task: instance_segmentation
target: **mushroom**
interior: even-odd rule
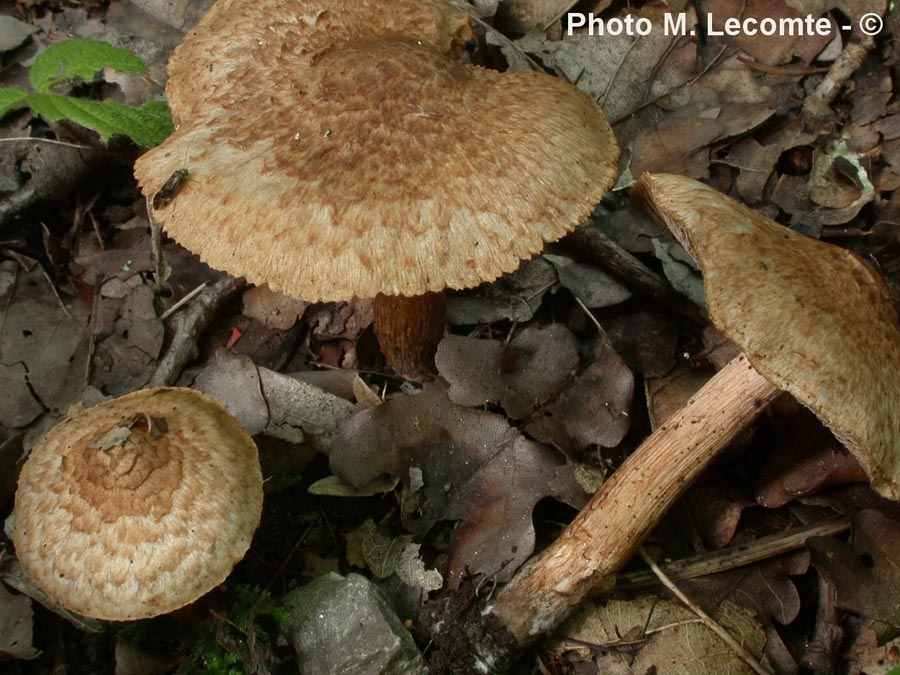
[[[553,544],[528,564],[497,596],[491,612],[519,643],[527,643],[556,626],[582,599],[608,581],[629,559],[672,504],[711,463],[743,427],[750,423],[781,390],[791,393],[818,416],[860,461],[876,491],[890,499],[900,499],[900,334],[894,308],[885,283],[864,261],[846,250],[808,238],[778,224],[697,181],[674,175],[644,175],[632,193],[633,199],[666,225],[697,261],[703,273],[709,313],[713,323],[745,351],[706,384],[683,409],[664,423],[625,461]]]
[[[505,274],[583,221],[614,180],[618,148],[609,124],[590,97],[561,79],[537,72],[502,73],[459,62],[462,47],[471,36],[467,17],[442,0],[399,0],[389,3],[360,3],[347,0],[241,0],[216,3],[170,59],[167,93],[178,131],[136,162],[135,173],[146,196],[154,196],[178,170],[189,171],[178,193],[152,210],[154,217],[173,238],[215,267],[307,302],[374,298],[375,328],[385,354],[399,373],[415,378],[434,371],[433,354],[444,332],[443,289],[471,287]]]
[[[257,450],[251,438],[221,404],[198,391],[182,388],[144,389],[90,408],[75,411],[38,441],[21,470],[15,499],[14,540],[16,553],[26,573],[53,601],[78,614],[103,620],[133,620],[164,614],[191,602],[221,583],[245,554],[262,515],[262,481]]]

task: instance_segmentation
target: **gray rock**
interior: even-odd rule
[[[351,574],[346,577],[329,573],[288,594],[283,601],[292,616],[290,639],[296,651],[300,672],[309,675],[419,675],[427,672],[421,654],[407,631],[377,587],[360,575]]]

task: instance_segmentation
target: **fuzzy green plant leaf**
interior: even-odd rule
[[[2,117],[13,108],[25,102],[28,95],[27,91],[18,87],[0,87],[0,117]]]
[[[27,101],[33,111],[51,122],[67,119],[94,130],[106,141],[116,134],[126,135],[145,147],[156,146],[172,132],[173,128],[167,105],[158,101],[152,101],[138,108],[131,108],[115,101],[96,101],[50,94],[36,93],[28,96]]]
[[[76,39],[57,43],[49,47],[37,57],[29,73],[30,81],[36,92],[49,93],[53,87],[76,81],[92,82],[97,73],[108,68],[128,74],[142,74],[148,70],[142,60],[125,49],[118,48],[108,43],[90,39]]]

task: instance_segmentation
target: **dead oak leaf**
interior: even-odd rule
[[[433,382],[418,394],[399,396],[376,408],[357,413],[343,425],[330,456],[331,471],[349,483],[360,486],[383,474],[400,475],[408,489],[404,503],[404,526],[422,536],[439,520],[461,520],[451,542],[449,569],[450,585],[457,584],[466,572],[490,576],[511,574],[533,551],[535,537],[531,516],[534,505],[548,495],[579,508],[588,497],[574,479],[574,473],[559,454],[525,438],[501,416],[457,406],[448,399],[445,387]]]
[[[836,588],[838,607],[884,623],[896,629],[900,626],[900,532],[900,523],[873,509],[859,511],[852,518],[851,544],[847,545],[838,539],[821,537],[811,538],[807,543],[811,553],[813,566]]]
[[[562,388],[579,363],[577,338],[562,324],[553,324],[544,328],[526,328],[515,336],[508,345],[498,340],[487,340],[450,335],[439,344],[435,360],[439,372],[450,384],[449,399],[459,405],[475,407],[491,402],[498,402],[513,420],[525,418]]]
[[[8,276],[9,283],[3,282],[0,297],[3,308],[0,312],[0,383],[5,403],[0,409],[0,424],[13,428],[27,425],[43,412],[59,413],[66,410],[69,404],[75,400],[85,385],[86,362],[88,354],[87,326],[90,312],[89,307],[77,298],[63,300],[50,285],[39,265],[35,264],[29,269],[21,269],[13,261],[5,261],[0,268],[0,275]]]
[[[630,426],[629,412],[634,394],[634,377],[622,359],[610,346],[604,345],[600,349],[596,360],[553,400],[525,429],[533,437],[571,452],[581,451],[591,445],[614,447],[622,441]]]
[[[24,595],[14,594],[8,592],[3,584],[0,584],[0,656],[19,659],[35,659],[41,653],[35,649],[32,643],[33,615],[30,598]]]
[[[650,596],[645,596],[634,600],[612,600],[603,605],[588,604],[563,626],[558,650],[576,649],[584,653],[589,645],[594,646],[596,664],[604,675],[632,675],[636,673],[658,672],[670,675],[706,675],[710,673],[726,673],[737,675],[753,671],[705,625],[688,609],[679,604]],[[725,600],[713,613],[715,620],[752,654],[760,658],[766,641],[765,631],[756,619],[752,611]]]
[[[632,175],[638,176],[646,172],[654,172],[667,171],[699,179],[708,177],[709,157],[709,144],[721,136],[725,131],[725,127],[715,119],[696,117],[692,118],[665,118],[656,127],[641,134],[634,142],[630,167]]]
[[[551,496],[576,508],[583,504],[587,496],[577,483],[570,466],[564,464],[558,454],[543,446],[518,436],[484,463],[475,474],[455,491],[444,518],[461,521],[451,536],[448,567],[448,587],[455,590],[466,575],[482,575],[500,581],[506,581],[532,555],[536,538],[531,512],[540,499]]]
[[[797,56],[805,63],[810,63],[827,45],[832,39],[831,35],[822,36],[798,31],[794,34],[786,28],[783,32],[766,35],[763,30],[751,31],[739,31],[734,35],[724,35],[719,38],[726,43],[742,50],[751,56],[755,61],[773,66],[787,63]],[[731,17],[740,17],[745,21],[755,21],[757,26],[764,19],[772,20],[778,25],[785,21],[804,21],[806,14],[793,8],[784,0],[710,0],[704,3],[704,14],[713,20],[710,28],[720,35],[724,32],[724,22]],[[820,14],[812,14],[816,19]]]

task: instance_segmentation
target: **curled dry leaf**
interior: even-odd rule
[[[503,276],[491,283],[482,285],[473,291],[462,295],[450,295],[447,299],[447,320],[452,325],[465,325],[496,322],[502,320],[521,322],[530,320],[541,303],[544,295],[558,280],[557,275],[552,265],[542,257],[538,256],[522,263],[516,271]]]
[[[784,434],[777,442],[773,451],[762,468],[755,490],[755,497],[758,503],[769,508],[776,508],[796,499],[838,485],[856,482],[865,482],[867,478],[859,463],[807,409],[798,409],[788,424]]]
[[[440,343],[436,357],[437,370],[450,384],[449,397],[454,403],[465,406],[478,406],[491,402],[498,402],[513,420],[525,418],[561,389],[579,363],[577,338],[562,324],[553,324],[544,328],[525,328],[508,345],[498,340],[484,340],[450,335]]]
[[[633,296],[627,286],[600,268],[577,262],[565,256],[545,254],[543,257],[555,267],[561,285],[572,293],[586,306],[593,309],[608,307],[622,303]]]
[[[196,387],[220,400],[238,419],[251,435],[261,433],[293,443],[309,442],[317,449],[326,453],[330,450],[338,426],[351,415],[354,409],[353,404],[310,384],[264,368],[259,368],[247,357],[220,354],[215,363],[197,377]]]

